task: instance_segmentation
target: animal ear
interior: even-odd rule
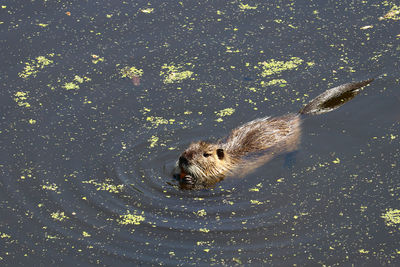
[[[224,157],[224,150],[220,148],[216,150],[217,154],[217,155],[219,159],[223,159]]]

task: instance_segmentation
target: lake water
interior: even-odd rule
[[[0,29],[1,33],[0,96],[0,266],[90,266],[209,265],[280,266],[400,266],[400,84],[400,7],[398,1],[136,1],[6,1],[1,2]],[[327,89],[348,82],[368,79],[377,78],[360,95],[333,112],[307,118],[303,124],[302,142],[291,167],[285,166],[285,156],[279,156],[243,178],[228,178],[208,190],[181,190],[171,173],[178,156],[191,142],[203,139],[214,141],[227,135],[232,128],[259,117],[275,116],[296,112],[313,98]]]

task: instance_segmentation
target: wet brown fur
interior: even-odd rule
[[[179,164],[181,172],[197,180],[192,182],[203,186],[211,186],[218,182],[228,175],[237,175],[242,176],[271,159],[277,154],[296,150],[300,140],[301,126],[300,128],[301,121],[300,116],[296,114],[291,114],[279,117],[258,119],[245,124],[233,130],[225,140],[221,140],[215,144],[203,141],[194,142],[182,153],[182,157],[187,160],[187,164],[183,163]],[[204,154],[211,154],[205,158]]]

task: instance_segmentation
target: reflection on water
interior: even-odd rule
[[[259,2],[246,3],[232,2],[222,4],[153,2],[144,4],[113,1],[59,3],[46,1],[6,2],[0,8],[1,53],[0,142],[2,147],[0,165],[0,264],[5,266],[34,265],[184,265],[399,265],[398,228],[399,154],[398,55],[396,5],[392,1],[372,3],[335,2],[322,4],[293,2],[280,4]],[[305,119],[303,139],[292,168],[283,168],[284,158],[277,157],[245,177],[225,180],[211,189],[194,191],[182,190],[169,173],[179,155],[192,141],[208,138],[220,139],[233,128],[259,117],[294,112],[325,89],[343,82],[377,76],[383,73],[383,77],[338,111]]]

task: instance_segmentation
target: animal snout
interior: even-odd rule
[[[184,165],[188,165],[188,161],[184,156],[180,156],[179,159],[179,164],[180,166]]]
[[[194,155],[194,152],[190,150],[187,150],[182,153],[181,157],[183,157],[188,160],[189,160],[193,159]]]

